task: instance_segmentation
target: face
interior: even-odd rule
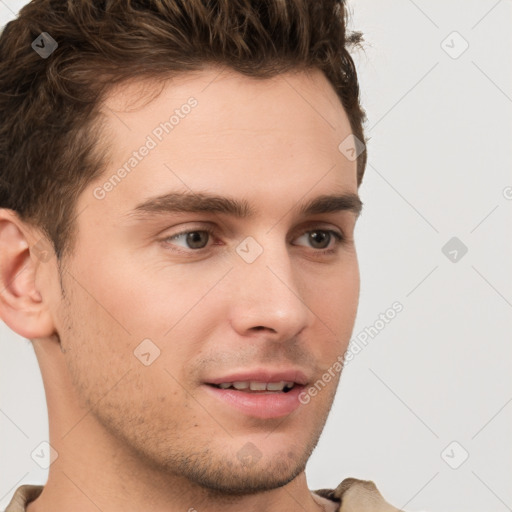
[[[180,475],[204,488],[236,494],[252,493],[284,485],[302,472],[326,421],[340,375],[331,369],[347,348],[356,315],[359,291],[359,272],[353,236],[357,215],[357,191],[356,166],[337,147],[351,132],[349,122],[333,89],[320,72],[291,74],[264,80],[251,79],[232,72],[209,69],[167,83],[158,97],[146,104],[135,101],[141,89],[135,84],[114,90],[105,101],[106,131],[111,142],[111,159],[105,173],[82,193],[77,204],[77,243],[62,272],[63,299],[55,306],[56,326],[76,399],[89,410],[96,423],[115,437],[144,464],[170,475]],[[298,399],[330,369],[331,377],[308,402]],[[318,200],[324,196],[347,196],[343,199]]]

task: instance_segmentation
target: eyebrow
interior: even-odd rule
[[[240,218],[249,218],[254,216],[256,212],[246,200],[206,193],[180,192],[178,193],[170,193],[150,198],[136,206],[133,210],[128,213],[129,217],[143,218],[160,214],[175,213],[194,213],[199,212],[224,214]],[[300,203],[296,208],[301,216],[305,216],[342,211],[352,212],[357,220],[362,210],[363,204],[358,195],[352,192],[335,195],[322,195],[312,199],[305,203]]]

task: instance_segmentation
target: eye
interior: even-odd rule
[[[314,229],[316,230],[310,230],[306,232],[297,239],[298,240],[305,237],[307,242],[311,244],[314,249],[325,250],[331,252],[335,250],[336,246],[343,242],[343,236],[336,231],[332,230]],[[334,240],[334,248],[329,249],[330,242]]]
[[[207,229],[200,230],[194,230],[184,231],[171,236],[164,239],[164,242],[169,243],[183,247],[186,249],[192,249],[199,250],[205,248],[211,236],[213,236],[213,230]],[[179,239],[183,241],[185,245],[175,244]]]

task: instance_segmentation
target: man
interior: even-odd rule
[[[356,70],[346,47],[360,40],[360,34],[346,34],[346,13],[343,1],[156,0],[74,1],[32,0],[5,29],[0,40],[0,107],[4,116],[0,137],[0,316],[11,329],[32,342],[41,369],[48,404],[51,466],[46,486],[25,485],[18,488],[6,512],[117,511],[394,511],[371,482],[347,478],[334,490],[309,491],[304,471],[330,411],[355,319],[359,295],[359,273],[353,232],[362,204],[358,196],[366,161]]]

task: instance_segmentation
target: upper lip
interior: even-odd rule
[[[293,382],[300,385],[305,385],[310,381],[306,375],[302,370],[290,368],[282,370],[260,369],[240,371],[209,379],[204,383],[211,384],[215,384],[239,382],[251,381],[256,382],[278,382],[282,381],[289,382]]]

